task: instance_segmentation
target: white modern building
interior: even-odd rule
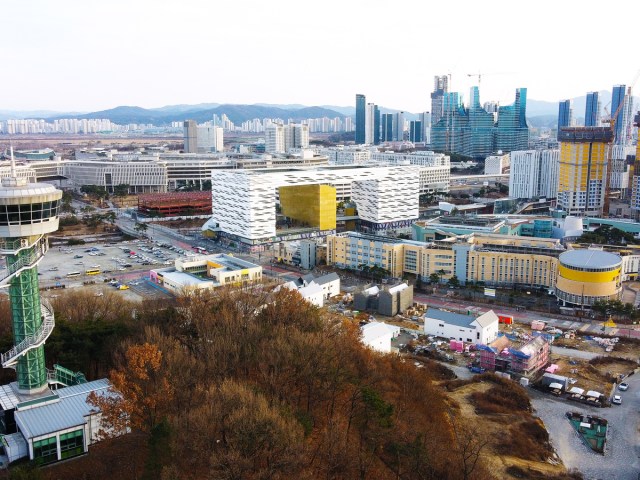
[[[537,197],[556,198],[558,190],[559,158],[559,150],[527,150],[525,151],[515,151],[511,152],[509,184],[509,197],[516,198],[528,199]]]
[[[363,165],[371,163],[371,157],[372,153],[370,149],[359,146],[350,147],[340,146],[324,148],[318,151],[320,154],[328,157],[329,164],[334,165]]]
[[[340,293],[340,277],[335,273],[331,273],[317,278],[310,274],[305,275],[301,277],[296,281],[289,281],[277,288],[285,288],[298,291],[303,299],[316,306],[320,307],[324,307],[324,300],[332,297]]]
[[[424,330],[425,334],[448,339],[457,340],[469,343],[478,344],[489,344],[497,338],[499,326],[499,320],[497,315],[491,310],[477,317],[470,315],[465,315],[433,308],[429,308],[424,315]]]
[[[63,173],[75,186],[90,185],[102,186],[110,192],[118,185],[129,185],[129,193],[143,193],[166,192],[168,180],[166,165],[161,162],[151,161],[126,161],[118,162],[110,161],[77,160],[64,163]]]
[[[492,155],[485,158],[485,164],[484,175],[499,175],[505,173],[509,167],[510,163],[510,156],[507,152],[507,154],[502,154]]]
[[[345,167],[329,166],[312,169],[296,168],[265,170],[213,171],[212,179],[213,215],[209,225],[218,231],[238,237],[241,241],[254,244],[270,243],[276,234],[276,207],[279,187],[289,186],[328,184],[336,188],[336,200],[352,199],[356,202],[361,222],[366,222],[374,229],[384,227],[383,223],[401,222],[407,225],[418,218],[419,168],[411,166],[401,167]]]
[[[216,254],[189,258],[179,258],[175,260],[174,268],[159,269],[150,271],[150,280],[163,288],[176,295],[189,293],[195,290],[201,290],[213,289],[224,286],[240,286],[260,282],[262,278],[262,267],[230,255],[222,254]]]
[[[400,327],[382,322],[370,322],[361,327],[361,340],[364,345],[376,351],[383,353],[390,353],[392,339],[397,337],[400,332]]]

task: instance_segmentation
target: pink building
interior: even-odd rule
[[[507,337],[503,336],[497,339],[489,345],[478,345],[478,351],[480,359],[480,366],[490,371],[494,371],[512,373],[518,375],[529,377],[547,365],[549,358],[550,345],[546,339],[542,337],[536,337],[520,348],[515,348],[510,346],[511,343]]]

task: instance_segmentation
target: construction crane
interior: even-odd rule
[[[603,217],[609,217],[610,200],[611,177],[613,162],[613,145],[608,150],[607,154],[606,165],[605,195],[603,205]],[[604,119],[602,123],[609,123],[609,127],[612,135],[612,142],[615,137],[615,125],[617,118],[625,104],[624,97],[617,107],[615,112],[611,115],[609,119]],[[640,68],[636,73],[631,83],[627,88],[628,95],[631,95],[632,88],[633,88],[640,77]],[[608,113],[606,106],[603,109]]]

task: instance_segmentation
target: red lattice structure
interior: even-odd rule
[[[153,216],[206,215],[212,213],[212,199],[210,191],[200,191],[196,192],[183,192],[138,194],[138,211],[146,215]]]

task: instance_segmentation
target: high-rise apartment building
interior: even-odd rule
[[[631,188],[630,205],[631,209],[635,211],[636,215],[636,221],[640,213],[640,142],[637,143],[636,150],[636,159],[633,168],[632,176],[630,184],[631,184]]]
[[[573,116],[572,100],[568,99],[559,102],[558,119],[558,133],[562,127],[568,127],[572,126]]]
[[[633,101],[630,87],[629,89],[624,85],[615,85],[613,88],[611,104],[611,112],[612,118],[615,114],[615,119],[614,138],[614,144],[619,145],[627,145],[631,143],[633,122]]]
[[[449,90],[448,78],[445,74],[444,76],[434,76],[434,88],[431,94],[431,108],[432,124],[437,124],[444,114],[444,96]]]
[[[431,112],[424,112],[419,115],[419,120],[421,121],[423,130],[423,141],[427,144],[431,143]]]
[[[376,145],[380,144],[381,120],[381,114],[378,106],[374,104],[374,123],[373,140],[373,144]]]
[[[185,120],[183,124],[184,138],[184,153],[197,153],[197,125],[196,121],[192,120]]]
[[[395,128],[393,135],[394,141],[404,141],[405,123],[405,111],[400,111],[395,114],[395,120],[394,124]]]
[[[357,144],[366,144],[366,139],[365,137],[366,133],[366,96],[362,94],[356,94],[356,115],[355,142]]]
[[[394,115],[390,113],[386,114],[382,114],[381,119],[381,142],[389,142],[393,141],[393,131]]]
[[[279,123],[270,123],[265,130],[265,153],[286,153],[292,148],[305,148],[309,146],[309,127],[305,124],[293,124],[283,125]]]
[[[377,106],[372,103],[366,103],[365,122],[365,136],[364,143],[367,144],[372,145],[374,142],[376,120]]]
[[[223,128],[210,125],[197,126],[197,153],[221,152],[224,150],[223,145]]]
[[[558,188],[559,160],[560,150],[525,150],[525,151],[511,151],[511,160],[509,182],[509,197],[514,198],[527,199],[543,197],[556,199]]]
[[[520,88],[516,90],[515,100],[513,104],[505,106],[500,106],[498,110],[498,118],[496,126],[496,141],[493,151],[500,150],[506,152],[516,150],[524,150],[528,148],[529,136],[529,129],[526,119],[527,88]]]
[[[423,129],[421,121],[410,121],[409,140],[414,143],[421,143],[424,141],[423,136]]]
[[[558,187],[557,206],[569,215],[580,216],[599,216],[603,214],[607,184],[607,159],[612,139],[612,133],[610,129],[605,127],[566,127],[559,131],[558,138],[560,145],[560,163]]]
[[[595,127],[600,125],[600,110],[601,108],[599,96],[599,92],[588,92],[586,97],[585,120],[585,127]]]

